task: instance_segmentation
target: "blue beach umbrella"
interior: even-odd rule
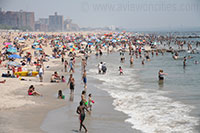
[[[37,42],[35,42],[31,45],[38,45],[40,43]]]
[[[35,50],[43,51],[42,50],[44,49],[40,48],[36,48]]]
[[[7,63],[7,65],[19,67],[21,66],[20,63],[12,61],[11,61]]]
[[[15,58],[13,59],[18,58],[20,59],[22,57],[16,54],[14,54],[7,57],[10,58]]]
[[[16,53],[17,51],[18,50],[14,47],[12,47],[6,50],[11,53]]]
[[[114,43],[118,41],[113,39],[112,42]]]
[[[88,45],[93,45],[93,43],[88,43]]]

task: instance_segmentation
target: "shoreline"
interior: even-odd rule
[[[107,92],[96,87],[97,85],[101,84],[101,81],[94,78],[88,76],[89,83],[88,81],[87,96],[90,92],[94,98],[95,104],[93,105],[93,109],[91,114],[90,116],[87,112],[86,116],[86,120],[84,122],[88,130],[88,132],[96,133],[101,132],[116,132],[120,133],[125,131],[127,133],[139,133],[141,132],[137,130],[130,127],[133,125],[125,121],[129,116],[122,112],[116,110],[113,104],[113,102],[114,98],[111,97],[108,92]],[[75,79],[77,79],[76,82],[74,101],[72,102],[68,100],[66,105],[62,107],[49,111],[41,126],[41,129],[46,132],[57,132],[61,133],[68,132],[78,132],[79,126],[79,122],[78,117],[79,117],[76,113],[76,108],[79,104],[80,98],[79,94],[83,89],[79,73],[76,71],[74,75]],[[68,96],[67,89],[63,92]]]

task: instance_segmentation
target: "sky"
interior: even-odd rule
[[[38,18],[46,18],[56,12],[60,15],[62,15],[66,18],[72,18],[73,22],[78,24],[82,27],[97,27],[112,26],[112,25],[129,29],[163,29],[186,28],[193,28],[200,27],[200,0],[0,0],[0,6],[3,10],[8,11],[17,11],[21,10],[27,11],[31,11],[35,12],[35,19],[38,20]]]

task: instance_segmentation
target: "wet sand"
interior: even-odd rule
[[[109,133],[113,132],[118,133],[126,132],[127,133],[140,133],[140,131],[135,130],[131,128],[131,124],[125,122],[125,119],[129,118],[128,117],[128,116],[121,112],[114,110],[114,106],[112,104],[113,100],[109,95],[108,93],[102,90],[96,88],[97,85],[102,83],[101,82],[97,80],[90,77],[88,77],[88,81],[87,94],[91,93],[95,103],[93,106],[91,114],[87,113],[86,118],[84,122],[88,130],[88,132],[94,133],[98,133],[102,132]],[[64,107],[50,111],[44,121],[41,127],[42,130],[49,133],[60,132],[58,133],[78,132],[79,128],[79,117],[76,113],[76,109],[81,99],[81,92],[83,89],[83,85],[81,81],[80,71],[80,67],[75,73],[74,75],[76,82],[75,80],[76,87],[75,85],[75,90],[74,101],[70,101],[70,97],[69,90],[65,90],[66,102],[67,103]],[[84,132],[84,129],[82,129],[82,132]]]

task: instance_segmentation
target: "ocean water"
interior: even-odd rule
[[[140,64],[142,59],[134,57],[134,65],[131,67],[129,63],[129,56],[127,52],[125,55],[126,58],[125,63],[120,63],[120,57],[119,53],[106,54],[101,57],[91,57],[90,62],[91,66],[88,73],[88,76],[94,77],[99,80],[104,82],[96,87],[107,91],[114,99],[113,104],[116,110],[123,112],[130,117],[124,121],[131,123],[133,128],[141,131],[145,133],[200,133],[200,121],[199,123],[200,117],[200,64],[194,64],[195,59],[200,62],[200,54],[195,54],[191,55],[193,58],[187,61],[187,66],[183,67],[183,60],[173,60],[171,53],[165,53],[163,57],[160,53],[159,56],[154,55],[149,62],[145,62],[145,65]],[[101,75],[97,74],[97,64],[101,61],[106,62],[108,70],[105,75]],[[165,78],[163,83],[158,82],[158,72],[161,68],[168,74]],[[119,75],[118,66],[122,66],[125,75]],[[187,52],[181,52],[180,56],[188,55]]]

